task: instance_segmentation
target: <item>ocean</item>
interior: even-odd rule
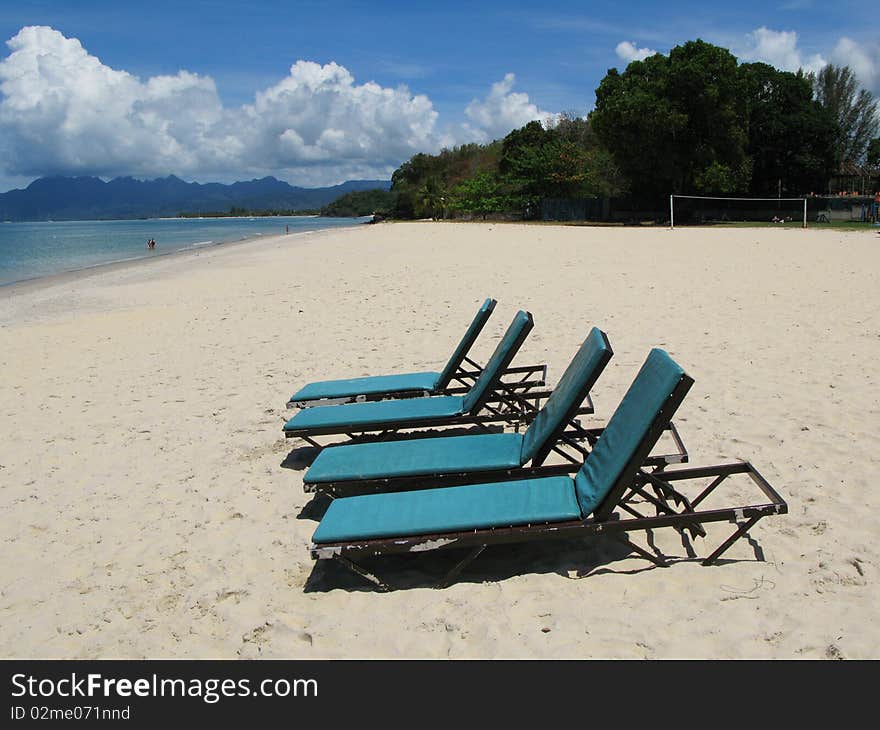
[[[13,283],[120,261],[149,258],[171,252],[221,244],[259,236],[284,234],[286,229],[292,234],[329,228],[343,227],[361,224],[370,218],[328,218],[313,216],[281,216],[245,218],[170,218],[138,220],[33,222],[0,222],[0,286]],[[147,250],[147,241],[151,238],[157,242],[154,250]]]

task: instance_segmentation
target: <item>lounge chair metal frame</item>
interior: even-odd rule
[[[502,375],[520,375],[519,380],[502,381],[509,387],[514,388],[516,392],[522,392],[523,390],[546,385],[547,364],[541,364],[510,367],[505,369]],[[468,371],[462,365],[454,374],[452,380],[461,384],[460,386],[445,389],[447,394],[458,394],[466,392],[476,381],[482,373],[484,367],[466,355],[462,361],[473,369]]]
[[[390,586],[355,562],[359,558],[390,554],[422,552],[458,548],[470,548],[469,553],[449,570],[437,586],[444,587],[450,584],[466,566],[491,545],[523,542],[541,539],[585,537],[599,535],[610,535],[642,557],[663,568],[670,564],[660,552],[654,554],[629,540],[629,533],[671,527],[683,535],[688,530],[692,536],[707,536],[702,524],[727,521],[737,525],[734,532],[701,561],[704,566],[714,564],[720,556],[765,516],[784,514],[788,511],[786,502],[748,461],[667,471],[660,467],[648,472],[642,465],[694,380],[685,374],[653,421],[645,437],[636,449],[603,501],[585,519],[509,527],[331,543],[311,544],[310,554],[313,559],[333,559],[385,590],[391,590]],[[747,474],[767,499],[767,502],[731,508],[698,510],[698,506],[729,476],[737,473]],[[683,480],[702,479],[714,477],[696,498],[689,499],[673,484]],[[657,514],[644,514],[647,506],[653,507]]]

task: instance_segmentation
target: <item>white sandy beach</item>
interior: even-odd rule
[[[504,224],[397,223],[266,239],[0,290],[0,657],[217,657],[880,658],[880,542],[878,362],[880,351],[880,239],[875,232],[757,229],[643,229]],[[305,444],[282,437],[286,400],[300,385],[319,379],[441,368],[483,298],[500,301],[472,355],[484,362],[518,308],[530,310],[536,323],[516,362],[548,362],[553,385],[593,324],[606,331],[616,354],[593,390],[598,426],[610,416],[651,347],[665,347],[696,381],[675,418],[695,465],[748,458],[788,501],[790,514],[762,520],[751,533],[755,546],[743,540],[714,568],[687,561],[660,569],[606,541],[549,542],[489,549],[447,590],[429,587],[449,566],[449,555],[392,561],[386,579],[405,588],[385,595],[337,565],[316,565],[306,550],[317,523],[291,451]]]

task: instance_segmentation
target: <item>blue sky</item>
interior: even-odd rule
[[[742,59],[767,61],[781,68],[818,67],[824,62],[850,63],[873,93],[880,95],[880,31],[868,21],[865,3],[838,2],[833,7],[809,0],[728,3],[566,2],[282,2],[270,1],[133,2],[20,0],[0,8],[0,37],[18,40],[0,53],[0,191],[45,174],[133,174],[141,178],[171,173],[199,181],[245,179],[271,173],[294,184],[321,185],[352,177],[383,177],[416,151],[436,151],[441,145],[492,139],[533,118],[546,119],[563,110],[584,114],[592,108],[595,88],[609,67],[623,68],[629,60],[699,37],[731,49]]]

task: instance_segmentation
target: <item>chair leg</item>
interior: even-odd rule
[[[737,530],[708,557],[702,561],[702,565],[710,565],[735,542],[744,535],[758,522],[761,516],[756,516],[739,526]]]
[[[468,553],[468,555],[460,561],[451,569],[437,586],[439,588],[443,588],[448,587],[464,568],[485,550],[486,545],[482,545],[476,547]]]
[[[380,580],[377,576],[373,575],[351,560],[340,555],[333,555],[334,559],[338,561],[342,564],[368,581],[378,586],[381,591],[385,592],[389,592],[393,589],[389,585]]]

